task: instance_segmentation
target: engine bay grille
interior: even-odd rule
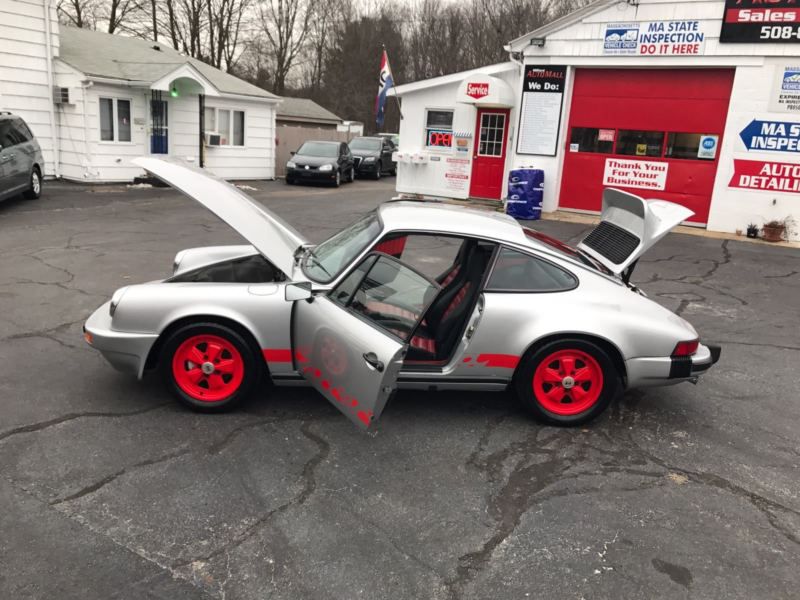
[[[607,221],[603,221],[589,233],[582,243],[595,251],[615,264],[621,264],[639,247],[640,239],[635,235]]]

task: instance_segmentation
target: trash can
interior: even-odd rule
[[[516,169],[509,172],[508,191],[506,205],[506,213],[515,218],[526,220],[536,220],[540,219],[543,199],[544,181],[544,171],[540,169]]]

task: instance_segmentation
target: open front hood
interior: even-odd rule
[[[621,274],[670,231],[674,227],[694,214],[691,210],[671,202],[660,200],[646,200],[638,196],[617,189],[609,188],[603,191],[601,222],[579,243],[578,248],[597,260],[614,273]]]
[[[201,204],[234,229],[272,263],[289,277],[292,276],[295,250],[307,241],[294,228],[231,184],[210,174],[206,171],[176,160],[150,157],[140,157],[131,161],[133,163]]]

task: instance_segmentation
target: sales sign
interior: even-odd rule
[[[752,120],[739,134],[747,150],[800,153],[800,122],[787,122]]]
[[[800,43],[800,7],[795,0],[726,0],[725,9],[720,36],[720,42],[725,43]]]
[[[764,161],[742,160],[734,159],[734,173],[729,183],[729,187],[778,192],[800,193],[800,164],[785,163]]]
[[[557,147],[561,116],[563,94],[567,68],[563,66],[536,66],[526,65],[523,84],[517,152],[523,154],[555,156]]]
[[[606,25],[603,43],[603,53],[611,55],[632,55],[679,56],[703,54],[706,35],[700,20],[682,20],[678,21],[667,21],[616,23]]]
[[[605,162],[603,185],[615,187],[624,187],[641,188],[655,190],[665,190],[669,163],[663,162],[607,158]]]

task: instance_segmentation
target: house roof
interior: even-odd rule
[[[245,81],[196,59],[184,56],[167,44],[80,28],[61,26],[59,59],[88,76],[117,79],[121,82],[151,84],[183,65],[189,64],[211,83],[222,94],[242,95],[278,100],[278,97]]]
[[[330,123],[337,124],[342,123],[342,119],[338,116],[310,99],[294,97],[284,97],[276,112],[276,120],[304,121],[318,123]]]
[[[512,70],[517,68],[517,64],[510,62],[504,62],[442,76],[427,79],[398,86],[390,89],[388,94],[400,96],[406,93],[452,83],[459,83],[468,76],[475,74],[479,74],[492,75]]]
[[[525,34],[513,40],[503,48],[508,51],[520,51],[530,44],[530,38],[545,38],[550,34],[554,33],[572,25],[602,10],[611,5],[616,4],[622,0],[594,0],[585,6],[553,21],[531,32]]]

